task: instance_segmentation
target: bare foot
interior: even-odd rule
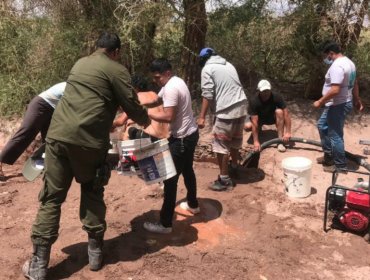
[[[366,240],[369,244],[370,242],[370,233],[368,233],[364,236],[365,242]]]

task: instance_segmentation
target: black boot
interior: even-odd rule
[[[22,268],[23,273],[25,277],[31,280],[46,280],[47,269],[50,257],[50,255],[51,245],[47,246],[37,245],[33,245],[33,254],[30,260],[26,261]]]
[[[102,252],[103,244],[103,236],[90,237],[89,235],[88,242],[88,252],[89,260],[90,270],[95,271],[100,270],[102,266],[103,258],[103,250]]]
[[[332,156],[330,154],[326,153],[323,154],[325,155],[316,159],[316,160],[318,164],[321,164],[325,166],[329,166],[334,165],[334,161]]]

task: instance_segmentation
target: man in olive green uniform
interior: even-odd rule
[[[147,126],[150,122],[145,108],[139,104],[136,94],[133,94],[130,84],[130,76],[126,68],[117,62],[119,58],[121,43],[118,35],[105,32],[99,38],[96,44],[97,49],[92,55],[80,59],[73,67],[68,78],[64,94],[54,113],[46,139],[45,170],[44,185],[39,195],[40,207],[33,225],[31,238],[34,246],[34,251],[31,260],[25,263],[23,270],[25,276],[31,279],[45,279],[50,255],[51,245],[57,240],[61,210],[61,205],[65,200],[73,178],[81,185],[80,218],[84,229],[88,234],[88,250],[90,270],[99,270],[102,265],[102,256],[103,236],[106,229],[106,224],[105,220],[106,208],[103,197],[104,190],[103,185],[107,183],[110,173],[105,168],[105,159],[109,146],[109,134],[118,106],[121,106],[128,116],[140,125]]]

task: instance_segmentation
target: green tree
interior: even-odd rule
[[[292,16],[297,23],[297,27],[293,39],[300,48],[300,52],[305,61],[304,68],[309,74],[305,90],[305,97],[314,99],[321,95],[321,88],[324,77],[324,69],[321,64],[322,59],[320,51],[320,47],[323,41],[330,39],[337,41],[348,55],[352,56],[355,52],[358,45],[365,15],[369,7],[369,0],[360,1],[348,0],[344,1],[322,0],[309,0],[307,1],[289,1],[298,5]]]

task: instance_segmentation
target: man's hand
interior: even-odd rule
[[[261,145],[259,141],[254,141],[254,151],[259,152],[261,149]]]
[[[364,107],[361,100],[359,99],[355,101],[354,104],[355,108],[358,112],[362,112],[364,108]]]
[[[151,125],[151,119],[149,119],[149,121],[145,124],[141,126],[145,129],[150,125]],[[131,122],[128,121],[126,127],[128,127],[133,124],[135,123],[135,122],[131,120]]]
[[[117,128],[118,127],[123,126],[121,124],[116,121],[113,121],[112,126],[110,130],[110,132],[114,132]]]
[[[112,132],[118,127],[120,127],[126,125],[128,118],[127,114],[123,112],[113,121],[111,129],[111,133]],[[121,108],[120,106],[119,108]]]
[[[110,132],[114,132],[116,130],[116,126],[112,125],[112,128],[111,126]]]
[[[202,104],[200,112],[198,116],[197,124],[199,129],[203,129],[205,126],[205,118],[207,114],[207,111],[211,101],[204,97],[202,99]]]
[[[135,122],[133,120],[129,119],[128,120],[126,124],[127,127],[133,125]],[[150,122],[149,121],[149,123],[150,123]]]
[[[199,129],[203,129],[205,126],[205,118],[199,117],[197,121],[198,127]]]
[[[291,133],[286,132],[283,136],[282,140],[283,140],[284,143],[286,143],[290,140],[291,136]]]
[[[313,103],[313,106],[316,108],[320,108],[322,105],[320,99],[318,100]]]
[[[145,106],[147,108],[153,108],[163,104],[163,99],[161,97],[157,97],[157,99],[148,101],[141,103],[141,105]]]
[[[315,108],[319,108],[321,107],[330,100],[331,100],[337,96],[340,92],[341,87],[340,84],[331,84],[330,89],[326,92],[325,96],[323,96],[319,99],[314,102],[313,105]]]

